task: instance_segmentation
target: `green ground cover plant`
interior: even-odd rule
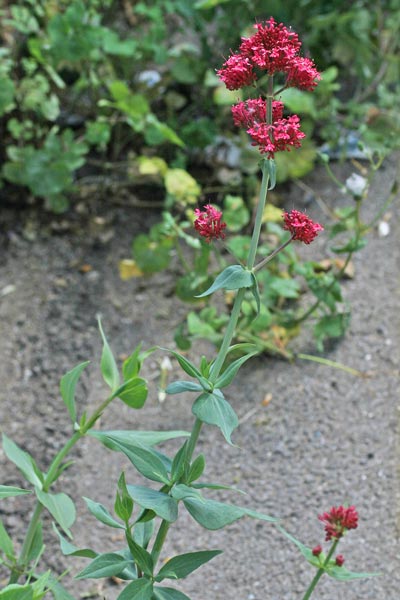
[[[233,106],[233,115],[259,147],[262,184],[247,255],[245,261],[223,268],[202,295],[228,290],[234,293],[234,300],[218,351],[212,359],[203,356],[196,365],[178,351],[164,349],[176,359],[183,373],[182,378],[171,382],[165,390],[167,394],[193,393],[195,397],[192,407],[193,426],[191,431],[108,431],[94,427],[111,402],[120,400],[133,409],[143,409],[148,393],[147,382],[141,375],[142,364],[158,347],[142,350],[140,344],[123,363],[121,373],[100,322],[99,326],[103,344],[100,369],[110,393],[90,414],[82,413],[75,398],[77,384],[88,362],[81,363],[63,376],[60,383],[60,392],[71,421],[71,437],[57,453],[45,473],[34,458],[4,434],[3,450],[30,485],[29,489],[1,485],[0,498],[32,493],[34,508],[21,549],[16,549],[4,526],[0,523],[0,546],[2,566],[9,572],[9,582],[0,592],[1,600],[38,600],[50,593],[57,600],[71,600],[72,596],[63,588],[57,574],[42,570],[44,510],[50,513],[64,555],[85,557],[91,562],[75,576],[79,579],[117,576],[126,583],[118,600],[189,600],[176,586],[179,581],[220,554],[220,549],[207,549],[179,554],[160,565],[160,555],[168,535],[173,535],[175,522],[179,519],[178,508],[185,511],[206,530],[220,529],[244,517],[256,519],[278,528],[283,537],[295,545],[315,573],[301,599],[309,600],[323,574],[347,582],[376,574],[349,571],[344,565],[345,557],[336,551],[346,533],[358,527],[358,514],[354,505],[333,506],[318,517],[324,525],[325,541],[329,546],[325,554],[320,543],[312,548],[304,545],[283,528],[278,518],[234,503],[216,501],[210,497],[212,490],[239,491],[214,482],[202,481],[206,458],[196,448],[204,426],[217,426],[229,446],[239,420],[229,400],[229,387],[243,364],[259,352],[259,347],[250,343],[233,344],[235,332],[246,298],[252,297],[261,312],[262,301],[258,280],[263,268],[295,242],[310,244],[325,228],[297,209],[284,212],[282,225],[287,237],[267,255],[257,256],[268,191],[274,188],[276,180],[275,154],[299,146],[304,136],[298,115],[283,116],[283,103],[275,97],[280,93],[273,84],[283,75],[283,85],[312,90],[318,82],[319,74],[312,60],[300,55],[300,42],[296,34],[271,18],[266,22],[257,24],[255,33],[243,41],[237,53],[230,56],[219,71],[219,76],[228,88],[246,89],[250,83],[258,82],[259,97],[244,100]],[[133,474],[121,472],[117,485],[113,513],[96,498],[85,498],[88,510],[102,525],[124,532],[124,547],[102,554],[91,548],[77,548],[71,541],[75,512],[74,501],[63,492],[53,492],[53,485],[71,464],[67,458],[71,450],[86,434],[92,436],[110,450],[122,453],[146,481],[146,485],[132,484]],[[194,229],[209,244],[226,236],[228,228],[219,209],[209,204],[195,211]],[[178,438],[184,441],[173,457],[157,447],[159,443]]]

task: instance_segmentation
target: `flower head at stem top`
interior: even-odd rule
[[[356,529],[358,525],[358,514],[354,506],[344,507],[343,505],[338,507],[332,507],[329,511],[318,516],[318,519],[323,522],[325,526],[326,540],[327,541],[334,539],[339,539],[343,536],[345,532],[351,529]]]
[[[221,221],[223,213],[209,204],[206,204],[202,212],[199,208],[194,210],[196,218],[194,222],[194,226],[201,236],[205,238],[206,243],[210,243],[212,239],[224,239],[225,235],[224,231],[226,227],[226,223]]]
[[[301,212],[296,210],[292,210],[289,212],[285,211],[283,214],[284,224],[284,229],[289,231],[292,235],[292,239],[300,241],[309,244],[313,241],[320,231],[323,231],[323,226],[316,222],[312,221],[308,216]]]

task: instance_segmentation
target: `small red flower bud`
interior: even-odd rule
[[[339,554],[338,556],[337,554],[335,561],[336,565],[340,567],[344,564],[345,560],[343,556],[344,555]]]
[[[312,549],[312,553],[314,556],[318,556],[322,553],[322,549],[321,545],[317,545]]]

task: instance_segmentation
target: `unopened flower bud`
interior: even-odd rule
[[[344,564],[345,560],[343,556],[344,555],[339,554],[338,556],[337,554],[335,561],[336,565],[340,567]]]
[[[318,556],[322,553],[322,549],[321,545],[317,545],[312,549],[312,553],[314,556]]]

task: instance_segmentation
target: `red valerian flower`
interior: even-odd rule
[[[279,119],[271,125],[264,123],[256,123],[254,126],[247,129],[247,133],[251,136],[253,145],[258,145],[261,153],[266,154],[269,159],[274,158],[275,152],[287,150],[290,151],[291,147],[301,147],[301,140],[306,136],[300,129],[300,118],[296,115],[289,116],[291,117]]]
[[[312,553],[314,556],[318,556],[322,553],[322,549],[321,545],[318,545],[312,549]]]
[[[226,223],[221,222],[222,212],[208,204],[204,206],[205,210],[195,209],[196,218],[194,222],[194,226],[201,236],[206,237],[205,242],[210,243],[212,239],[225,238],[224,230],[226,227]]]
[[[219,77],[224,83],[228,90],[236,90],[252,84],[256,77],[256,76],[253,70],[253,65],[248,58],[239,54],[232,54],[229,58],[223,65],[221,69],[216,72]]]
[[[282,23],[278,24],[272,17],[263,24],[259,23],[254,26],[257,30],[255,34],[249,38],[243,38],[240,48],[240,53],[244,56],[250,58],[252,62],[260,68],[267,71],[270,76],[279,71],[287,71],[290,64],[294,57],[298,54],[301,44],[296,33],[285,27]]]
[[[284,87],[299,87],[300,89],[312,91],[317,84],[320,75],[311,59],[300,57],[299,52],[301,45],[297,34],[286,27],[282,23],[278,23],[271,17],[267,22],[255,24],[256,33],[248,38],[243,38],[237,53],[231,55],[217,72],[218,77],[223,81],[228,89],[235,90],[253,84],[257,77],[257,70],[265,71],[271,76],[278,72],[284,73],[287,79]]]
[[[337,539],[341,538],[346,531],[352,529],[356,529],[358,525],[358,514],[354,506],[347,507],[341,506],[337,507],[332,507],[329,512],[325,512],[317,518],[325,524],[326,541],[329,541],[333,538]]]
[[[340,567],[344,564],[345,560],[343,555],[339,554],[340,555],[337,555],[335,560],[335,564]]]
[[[286,84],[287,87],[296,87],[299,89],[304,90],[313,91],[321,78],[320,74],[316,68],[314,63],[311,59],[302,57],[295,57],[291,62],[290,68],[288,70],[288,74]]]
[[[233,115],[234,125],[249,128],[257,124],[266,123],[266,101],[260,97],[256,99],[250,99],[232,106],[231,110]],[[283,117],[283,110],[284,106],[282,102],[278,101],[272,101],[272,120],[275,121]]]
[[[301,212],[296,210],[292,210],[289,212],[283,212],[284,225],[284,229],[291,232],[293,240],[303,241],[306,244],[310,244],[318,234],[319,231],[323,231],[323,226],[316,222],[312,221],[308,216]]]

